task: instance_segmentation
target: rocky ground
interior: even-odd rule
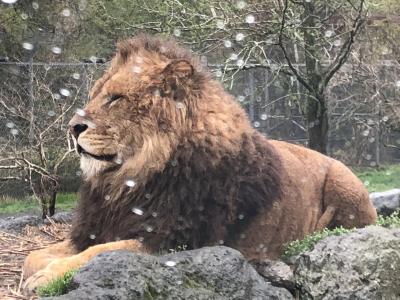
[[[400,299],[400,228],[387,228],[376,226],[370,226],[339,236],[331,236],[318,242],[313,249],[282,261],[265,261],[251,264],[246,261],[238,251],[225,247],[208,247],[191,251],[184,251],[163,256],[154,256],[123,251],[110,252],[99,255],[75,274],[65,295],[45,299],[206,299],[319,299],[323,300],[344,299],[370,299],[383,300]],[[43,247],[49,244],[63,239],[69,228],[71,214],[61,214],[48,224],[42,224],[38,218],[33,216],[19,216],[0,219],[0,299],[32,299],[21,292],[21,268],[23,260],[29,251]],[[370,195],[380,214],[388,214],[400,206],[400,190]]]

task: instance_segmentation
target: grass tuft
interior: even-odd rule
[[[286,244],[284,251],[283,257],[286,258],[293,256],[299,255],[299,254],[313,249],[316,243],[325,238],[329,236],[347,234],[355,229],[347,229],[342,227],[338,227],[333,229],[329,229],[325,228],[324,230],[308,235],[302,240],[296,240]],[[400,210],[397,211],[386,217],[379,215],[377,220],[376,225],[388,228],[400,228]]]
[[[39,287],[37,292],[40,297],[49,297],[62,295],[66,293],[71,282],[73,277],[77,271],[78,270],[70,270],[60,277],[57,278],[53,280],[46,285],[41,287]]]

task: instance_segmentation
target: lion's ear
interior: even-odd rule
[[[167,65],[163,71],[163,73],[166,79],[171,80],[171,79],[180,80],[187,78],[188,78],[193,75],[194,71],[194,69],[192,65],[186,60],[174,60]]]

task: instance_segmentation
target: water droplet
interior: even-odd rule
[[[7,122],[6,125],[6,127],[10,128],[10,129],[14,127],[16,125],[12,122]]]
[[[127,186],[130,187],[134,187],[136,184],[134,180],[127,180],[126,183]]]
[[[82,172],[80,171],[76,171],[76,176],[78,176],[78,177],[82,175]]]
[[[72,78],[76,80],[80,79],[80,74],[78,73],[74,73],[72,76]]]
[[[144,212],[139,208],[132,208],[132,212],[136,214],[137,215],[142,216]]]
[[[239,59],[236,61],[236,65],[239,67],[242,67],[244,64],[245,63],[243,59]]]
[[[23,13],[20,15],[23,20],[24,20],[28,19],[28,15],[25,13]]]
[[[137,56],[136,58],[135,56],[135,61],[136,63],[141,64],[143,63],[143,57],[141,56]]]
[[[176,102],[176,107],[179,109],[184,109],[185,107],[185,105],[181,102]]]
[[[229,40],[224,40],[223,45],[224,43],[224,47],[228,48],[232,47],[232,42]]]
[[[355,217],[354,215],[350,214],[349,217],[349,219],[353,220]]]
[[[370,164],[371,167],[374,167],[378,164],[374,161],[372,161]]]
[[[370,130],[364,130],[362,133],[363,136],[368,136],[370,132],[368,131]]]
[[[246,7],[246,2],[244,1],[239,1],[236,3],[236,7],[239,9],[242,9]]]
[[[109,195],[105,195],[105,197],[104,197],[106,201],[110,200],[111,198],[111,196]]]
[[[150,233],[153,232],[154,228],[152,226],[148,225],[147,227],[146,225],[146,231]]]
[[[262,113],[264,114],[261,114],[260,119],[263,120],[267,120],[268,117],[266,113]]]
[[[171,165],[174,167],[176,167],[178,164],[177,159],[176,161],[175,159],[171,161]]]
[[[222,77],[223,73],[221,70],[217,70],[216,72],[215,70],[215,76],[218,78]]]
[[[311,3],[312,0],[305,0],[305,2],[310,3]]]
[[[337,47],[341,46],[342,42],[340,39],[336,39],[333,43],[334,46]]]
[[[61,54],[62,51],[60,47],[54,46],[55,47],[51,47],[53,48],[51,49],[54,54]]]
[[[367,140],[371,143],[373,143],[375,140],[375,138],[373,137],[371,137]]]
[[[396,81],[395,85],[396,83],[396,87],[400,88],[400,79],[399,81]]]
[[[56,115],[55,111],[49,110],[51,111],[48,111],[47,115],[51,117],[55,116]]]
[[[94,234],[92,234],[88,237],[93,240],[96,238],[96,235]]]
[[[234,53],[232,53],[229,58],[231,60],[237,60],[238,59],[238,55]]]
[[[223,20],[217,20],[216,25],[217,28],[219,29],[223,29],[225,26],[225,24]]]
[[[174,28],[173,34],[177,37],[179,37],[181,34],[181,30],[177,28],[175,30]]]
[[[150,215],[153,215],[151,216],[155,218],[159,215],[158,214],[157,212],[154,212]]]
[[[3,3],[9,4],[13,4],[17,2],[17,0],[2,0]]]
[[[384,116],[382,119],[383,122],[387,122],[389,119],[389,117],[388,116]]]
[[[370,182],[368,181],[364,181],[364,185],[367,186],[371,185],[370,184]]]
[[[260,126],[260,122],[256,121],[253,123],[253,124],[255,128],[261,127]]]
[[[78,109],[76,110],[76,114],[77,114],[82,117],[83,117],[87,114],[86,113],[83,109]]]
[[[366,160],[371,160],[372,159],[372,155],[370,154],[368,154],[365,156]]]
[[[151,197],[151,194],[147,193],[146,195],[145,193],[145,198],[148,199],[152,198]]]
[[[32,2],[32,5],[33,9],[37,10],[39,8],[39,4],[36,2]]]
[[[239,102],[243,102],[245,100],[245,96],[241,95],[237,97],[237,99]]]
[[[218,243],[219,245],[223,245],[224,244],[224,240],[219,240]]]
[[[97,63],[98,58],[95,56],[90,56],[89,60],[93,63]]]
[[[61,95],[57,93],[54,93],[53,95],[54,99],[58,100],[61,99]]]
[[[28,42],[23,42],[22,45],[23,48],[30,51],[31,49],[32,51],[34,47],[32,46],[34,45]]]
[[[169,267],[173,267],[176,266],[176,262],[172,261],[167,261],[166,260],[165,265]]]
[[[244,215],[243,214],[239,214],[238,217],[239,220],[243,220],[244,219]]]
[[[328,38],[332,37],[334,35],[334,31],[330,30],[327,30],[325,33],[325,37]]]
[[[133,66],[132,71],[137,74],[141,73],[142,70],[140,66]]]
[[[61,95],[66,96],[64,97],[69,97],[71,93],[70,92],[68,89],[63,88],[62,87],[59,91]]]
[[[62,12],[61,12],[64,17],[69,17],[71,14],[70,10],[66,8],[67,9],[63,9]]]
[[[122,164],[123,162],[121,158],[116,158],[115,161],[116,164]]]
[[[245,37],[246,36],[242,33],[237,33],[235,37],[235,40],[238,41],[242,41]]]
[[[13,135],[18,135],[18,132],[20,132],[16,129],[14,128],[10,130],[10,133]]]
[[[159,89],[155,89],[153,92],[153,96],[156,97],[160,97],[160,93],[161,94]]]
[[[246,23],[251,24],[255,22],[255,19],[254,15],[247,15],[245,19]]]

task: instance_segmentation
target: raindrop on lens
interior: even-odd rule
[[[172,160],[171,163],[172,166],[175,167],[179,164],[178,163],[177,160]]]
[[[110,195],[105,195],[105,200],[107,201],[111,199]]]
[[[216,27],[219,29],[222,29],[226,26],[225,25],[223,20],[218,20],[216,23]]]
[[[61,52],[61,48],[56,46],[52,47],[52,52],[55,54],[60,54]]]
[[[237,97],[237,98],[239,102],[243,102],[245,100],[245,96],[241,95]]]
[[[181,102],[177,102],[176,105],[177,108],[180,109],[184,109],[185,105]]]
[[[80,74],[78,73],[74,73],[72,76],[72,78],[76,80],[80,79]]]
[[[62,15],[65,17],[69,17],[70,15],[71,14],[69,9],[63,9],[62,11]]]
[[[260,122],[256,121],[253,123],[253,124],[255,128],[258,128],[260,126]]]
[[[148,192],[146,195],[145,193],[145,198],[148,199],[152,198],[151,197],[151,196]]]
[[[388,116],[384,116],[382,119],[383,122],[387,122],[389,119],[389,117]]]
[[[82,117],[83,117],[87,114],[86,113],[83,109],[78,109],[76,110],[76,114],[77,114]]]
[[[32,2],[32,5],[33,9],[37,10],[39,8],[39,4],[36,2]]]
[[[373,162],[370,163],[371,168],[372,167],[374,167],[378,164],[377,163],[373,161]]]
[[[59,91],[61,95],[66,96],[64,97],[69,97],[71,93],[70,92],[68,89],[63,88],[62,87]]]
[[[54,92],[53,97],[57,100],[61,99],[61,95],[57,93],[55,93]]]
[[[132,208],[132,212],[136,214],[137,215],[142,216],[143,214],[143,210],[142,210],[138,208]]]
[[[22,13],[21,16],[22,19],[24,20],[28,19],[28,15],[26,13]]]
[[[267,114],[263,113],[263,115],[262,113],[260,117],[261,119],[262,120],[267,120]]]
[[[238,59],[238,55],[234,53],[232,53],[229,58],[231,60],[237,60]]]
[[[334,41],[333,44],[336,48],[337,47],[341,46],[342,42],[340,39],[338,39]]]
[[[159,215],[158,214],[157,212],[154,212],[150,215],[153,215],[151,216],[155,218]]]
[[[10,129],[14,127],[15,125],[15,124],[11,122],[7,122],[9,123],[6,123],[6,127],[10,128]]]
[[[246,7],[246,2],[244,1],[239,1],[236,3],[236,7],[239,9],[242,9]]]
[[[181,30],[177,28],[175,30],[174,28],[173,34],[177,37],[179,37],[181,34]]]
[[[95,234],[92,234],[88,237],[91,237],[89,238],[93,240],[97,237],[96,236]]]
[[[255,17],[253,15],[250,15],[246,16],[246,20],[245,18],[246,23],[251,24],[255,22]]]
[[[396,87],[400,88],[400,79],[399,81],[396,81],[395,85],[396,83]]]
[[[239,220],[243,220],[244,219],[244,215],[243,214],[239,214],[238,217]]]
[[[335,33],[331,30],[327,30],[325,33],[325,37],[328,38],[332,37],[334,34]]]
[[[9,4],[13,4],[17,2],[17,0],[2,0],[3,3]]]
[[[369,130],[366,130],[362,132],[363,137],[364,136],[368,136],[369,134]]]
[[[146,231],[150,233],[150,232],[154,232],[152,231],[154,230],[152,226],[148,225],[150,226],[146,226]]]
[[[226,40],[223,42],[224,46],[224,47],[228,48],[232,47],[232,42],[230,40]]]
[[[238,41],[242,41],[244,38],[245,37],[243,33],[237,33],[235,37],[235,40]]]
[[[132,180],[127,180],[126,183],[127,186],[129,187],[133,187],[137,184]]]
[[[55,112],[51,110],[52,111],[48,111],[47,115],[48,113],[48,116],[52,117],[56,115],[56,113]]]
[[[222,76],[223,74],[221,70],[217,70],[215,73],[215,76],[218,78]]]
[[[141,71],[141,67],[139,66],[134,66],[132,69],[133,72],[137,74],[139,74]]]
[[[12,135],[17,135],[18,134],[18,130],[14,128],[15,129],[11,129],[11,131],[10,131]]]
[[[176,262],[172,261],[167,261],[166,260],[165,265],[169,267],[173,267],[176,266]]]
[[[236,65],[239,67],[242,67],[244,64],[244,60],[243,59],[239,59],[236,61]]]
[[[32,44],[28,42],[24,42],[22,45],[23,48],[27,50],[33,50],[33,44]]]
[[[367,159],[365,160],[371,160],[372,159],[372,155],[371,154],[367,154],[365,158]]]

